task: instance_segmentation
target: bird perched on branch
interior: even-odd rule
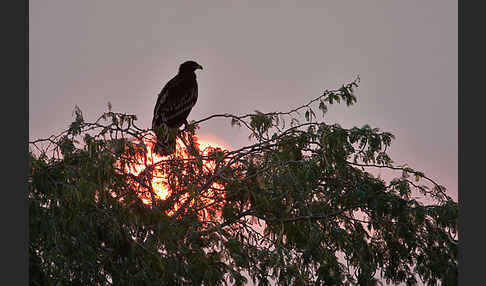
[[[191,110],[197,101],[198,95],[198,89],[195,71],[204,68],[195,61],[186,61],[179,66],[178,74],[165,85],[159,94],[155,105],[152,123],[152,128],[157,135],[157,143],[155,146],[154,151],[162,156],[169,155],[175,152],[176,142],[176,137],[180,126],[184,125],[187,126],[187,118]]]

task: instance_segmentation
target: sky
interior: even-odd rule
[[[198,72],[199,98],[188,119],[197,120],[216,113],[248,114],[256,110],[266,112],[290,110],[318,96],[326,89],[335,89],[359,76],[362,80],[356,94],[358,101],[354,107],[330,106],[325,121],[329,123],[338,123],[347,128],[367,124],[396,135],[389,153],[396,163],[407,163],[448,188],[448,193],[457,201],[458,163],[458,34],[457,1],[444,0],[294,1],[171,1],[149,0],[140,1],[120,0],[38,0],[29,2],[29,139],[45,138],[66,129],[72,120],[74,105],[80,106],[86,120],[93,121],[107,109],[107,103],[111,102],[114,111],[138,115],[138,126],[150,128],[155,102],[160,89],[176,74],[179,64],[186,60],[195,60],[205,68]],[[228,119],[218,119],[200,127],[200,138],[221,141],[228,146],[236,147],[248,144],[248,134],[242,129],[232,127]]]

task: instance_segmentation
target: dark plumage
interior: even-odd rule
[[[155,132],[165,125],[169,132],[165,132],[163,138],[157,135],[157,143],[154,149],[155,152],[161,155],[168,155],[175,152],[176,138],[175,137],[180,126],[187,124],[187,118],[191,110],[197,101],[198,95],[198,91],[195,70],[204,68],[194,61],[186,61],[179,66],[178,74],[165,85],[159,94],[155,106],[152,124],[152,128]]]

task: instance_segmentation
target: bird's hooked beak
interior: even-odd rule
[[[203,67],[200,65],[199,64],[196,68],[196,69],[200,69],[203,70]]]

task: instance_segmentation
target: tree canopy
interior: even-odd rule
[[[445,188],[421,172],[406,165],[395,165],[387,152],[395,136],[370,126],[347,128],[327,122],[325,116],[328,106],[337,103],[352,105],[356,102],[355,90],[360,82],[359,78],[335,90],[327,90],[309,102],[289,111],[265,113],[257,111],[245,115],[217,114],[190,123],[187,129],[178,134],[178,150],[175,154],[155,160],[152,153],[154,136],[153,131],[136,126],[137,116],[108,110],[94,122],[85,121],[80,109],[75,108],[75,119],[65,131],[57,135],[30,141],[28,189],[29,211],[29,269],[31,285],[241,285],[248,284],[264,285],[379,285],[382,280],[395,284],[414,285],[421,280],[430,285],[455,285],[457,273],[457,242],[458,204],[447,195]],[[247,130],[251,144],[235,150],[200,147],[197,136],[198,127],[218,118],[228,118],[234,127]],[[372,173],[377,168],[398,172],[396,178],[387,181]],[[161,196],[161,187],[167,192]]]

